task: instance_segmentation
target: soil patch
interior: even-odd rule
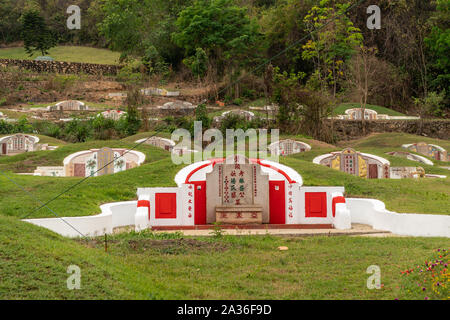
[[[139,251],[154,250],[164,253],[171,254],[176,254],[190,252],[195,251],[201,252],[205,252],[218,251],[223,252],[229,249],[230,245],[226,243],[218,242],[213,242],[203,241],[192,239],[166,239],[162,240],[148,239],[141,239],[137,240],[129,240],[128,243],[130,249],[135,251]]]

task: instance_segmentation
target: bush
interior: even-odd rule
[[[125,65],[125,66],[121,68],[117,75],[117,80],[121,82],[123,82],[130,85],[133,85],[141,83],[144,79],[143,71],[145,67],[139,60],[129,60]]]
[[[237,98],[233,100],[233,104],[240,106],[243,104],[243,100],[241,98]]]

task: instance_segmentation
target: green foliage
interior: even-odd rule
[[[435,92],[429,92],[425,98],[414,98],[414,103],[419,109],[422,116],[427,115],[438,116],[443,116],[443,103],[445,96],[445,90],[439,94]]]
[[[30,10],[25,13],[22,19],[22,39],[24,42],[25,50],[31,57],[35,51],[39,51],[44,56],[48,54],[48,50],[56,45],[56,42],[53,36],[44,19],[39,12],[34,10]]]
[[[142,65],[140,61],[133,59],[129,60],[128,60],[126,64],[120,69],[117,75],[117,80],[125,83],[128,85],[136,85],[140,84],[143,80],[144,79],[144,75],[141,69]]]
[[[4,120],[0,120],[0,134],[4,134],[23,133],[33,133],[33,126],[24,115],[16,122],[8,122]]]
[[[331,6],[330,0],[322,0],[318,6],[314,6],[305,17],[304,21],[309,31],[312,32],[311,38],[303,47],[302,57],[306,60],[312,60],[314,63],[319,76],[320,81],[334,88],[334,95],[336,95],[337,86],[340,80],[344,77],[345,64],[351,57],[354,53],[357,46],[362,45],[363,37],[359,29],[355,27],[350,19],[345,13],[351,4],[338,4]]]
[[[243,100],[241,98],[237,98],[233,100],[233,104],[238,105],[236,106],[241,106],[243,104]]]
[[[200,47],[208,56],[209,60],[214,62],[219,74],[223,72],[227,67],[232,68],[239,69],[248,64],[257,51],[256,47],[258,43],[259,36],[257,24],[248,17],[246,8],[239,7],[234,4],[232,0],[196,0],[193,5],[188,7],[181,12],[176,22],[178,30],[172,36],[175,43],[179,46],[185,49],[186,56],[190,57],[197,54]]]
[[[195,53],[196,54],[192,56],[183,60],[183,62],[191,71],[195,77],[202,78],[205,76],[208,69],[208,57],[205,51],[201,48],[197,48]]]
[[[214,226],[211,232],[211,235],[215,238],[222,238],[224,235],[224,230],[221,226],[221,222],[214,222],[213,224]]]
[[[168,75],[169,71],[169,69],[168,65],[163,59],[157,49],[153,45],[149,45],[145,50],[145,51],[144,55],[142,59],[143,64],[147,68],[147,72],[149,75],[156,74]]]
[[[206,130],[210,127],[212,120],[208,115],[208,113],[207,108],[205,104],[199,104],[196,108],[195,112],[196,120],[197,121],[201,121],[202,123],[202,127],[205,131]]]
[[[184,7],[189,5],[191,1],[169,0],[110,0],[102,3],[101,9],[104,16],[103,20],[98,25],[100,34],[105,37],[111,49],[121,51],[125,56],[134,55],[144,57],[144,62],[151,64],[151,68],[163,68],[159,57],[163,58],[166,63],[177,64],[182,58],[180,50],[174,43],[170,41],[170,35],[175,29],[174,22],[178,14]],[[158,54],[153,53],[156,47]],[[158,60],[153,60],[156,55]]]
[[[447,101],[448,105],[450,98],[450,90],[448,90],[450,87],[450,0],[437,0],[437,10],[433,17],[430,19],[433,26],[431,32],[425,40],[431,59],[431,87],[435,90],[439,91],[447,89]]]
[[[331,115],[330,99],[323,93],[319,91],[313,91],[301,85],[301,81],[306,75],[302,73],[295,74],[295,73],[280,72],[278,68],[274,68],[272,100],[280,106],[277,115],[277,122],[281,129],[288,130],[293,130],[293,132],[305,134],[323,141],[332,142],[333,139],[331,129],[325,124],[324,120]]]

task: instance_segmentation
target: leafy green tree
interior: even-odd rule
[[[190,68],[191,71],[194,75],[195,76],[199,78],[203,78],[206,74],[208,67],[208,57],[205,51],[201,48],[197,48],[196,51],[195,55],[192,56],[183,60],[183,63]]]
[[[220,76],[227,72],[230,75],[235,78],[239,75],[241,70],[251,62],[255,57],[257,51],[258,40],[260,36],[256,22],[250,19],[247,13],[247,8],[236,6],[232,0],[196,0],[193,5],[188,7],[181,12],[176,22],[178,31],[173,34],[173,39],[177,45],[185,49],[186,56],[190,57],[196,55],[200,47],[208,56],[209,60]]]
[[[109,47],[113,50],[122,52],[124,57],[129,55],[147,57],[147,64],[149,59],[158,59],[162,58],[165,62],[175,65],[181,61],[183,57],[182,50],[171,41],[171,35],[175,30],[175,21],[180,11],[191,3],[192,0],[110,0],[102,2],[101,8],[103,19],[98,25],[99,32],[106,40]],[[155,56],[154,49],[158,50]]]
[[[332,7],[332,1],[328,0],[322,0],[319,5],[313,7],[304,19],[307,28],[311,33],[311,39],[303,47],[302,57],[306,60],[312,60],[318,73],[319,81],[323,84],[327,84],[333,88],[333,95],[336,96],[339,81],[344,77],[344,70],[345,64],[352,56],[355,52],[355,49],[362,44],[363,38],[359,28],[354,27],[352,22],[346,14],[350,4],[336,4]]]
[[[32,56],[35,51],[40,51],[43,56],[47,54],[50,49],[56,45],[56,42],[53,36],[44,19],[39,12],[34,10],[30,10],[25,13],[22,19],[22,38],[24,42],[24,46],[27,53]]]
[[[197,106],[195,111],[196,121],[201,121],[203,129],[206,130],[210,127],[212,121],[210,117],[208,115],[207,108],[205,104],[201,104]]]
[[[446,88],[450,88],[450,0],[437,0],[437,12],[429,19],[433,26],[431,32],[427,38],[425,38],[425,43],[427,46],[431,62],[431,87],[436,90],[445,90]],[[447,99],[450,99],[450,90],[447,90]]]

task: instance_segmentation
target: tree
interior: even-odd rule
[[[138,106],[142,106],[144,102],[143,96],[139,89],[133,87],[128,90],[126,102],[127,102],[127,112],[126,116],[121,118],[119,122],[123,120],[123,124],[124,128],[123,129],[127,136],[133,135],[137,133],[141,126],[141,119],[138,110]]]
[[[191,3],[192,0],[110,0],[102,2],[101,8],[103,19],[98,25],[100,34],[104,36],[110,48],[113,50],[122,52],[124,56],[148,56],[150,52],[152,58],[155,58],[154,49],[156,49],[159,56],[166,62],[175,65],[181,61],[183,56],[182,51],[170,38],[175,29],[175,21],[180,11]]]
[[[203,78],[206,74],[208,67],[208,57],[205,51],[201,48],[197,48],[196,51],[195,55],[192,56],[183,60],[184,64],[189,67],[194,76],[198,77],[199,79]]]
[[[432,30],[426,39],[425,37],[425,42],[431,63],[430,70],[430,84],[433,89],[440,91],[450,87],[450,0],[437,0],[437,11],[430,19]],[[446,91],[448,101],[450,98],[450,90]]]
[[[279,105],[277,117],[279,128],[289,132],[306,134],[323,141],[332,142],[333,138],[332,129],[325,121],[331,114],[330,100],[326,93],[319,92],[310,90],[301,85],[301,80],[305,77],[304,73],[295,74],[293,73],[289,74],[286,72],[280,73],[278,68],[274,68],[274,76],[272,101]]]
[[[358,48],[357,54],[353,58],[350,64],[350,68],[349,81],[355,88],[359,97],[360,101],[361,115],[361,119],[363,131],[363,135],[365,135],[365,113],[367,102],[372,86],[372,77],[374,76],[378,63],[375,55],[377,51],[376,48],[367,48],[362,45]]]
[[[48,50],[56,45],[56,42],[51,32],[46,24],[45,19],[40,15],[38,11],[30,10],[25,13],[22,20],[22,38],[24,42],[24,46],[27,53],[31,57],[35,51],[40,51],[43,56],[48,54]]]
[[[359,28],[356,28],[346,14],[350,4],[338,4],[331,6],[330,0],[322,0],[319,5],[312,8],[304,19],[306,25],[309,32],[311,32],[311,39],[303,47],[302,57],[306,60],[313,60],[316,69],[319,82],[323,85],[327,85],[333,87],[333,96],[336,96],[339,81],[344,77],[344,67],[347,60],[351,58],[355,51],[355,48],[361,45],[363,38]]]
[[[177,45],[184,48],[186,57],[195,56],[199,48],[205,51],[209,60],[218,71],[219,76],[227,73],[230,77],[229,82],[231,83],[240,76],[242,69],[249,64],[256,56],[259,36],[258,27],[255,21],[249,19],[247,12],[247,8],[237,7],[232,0],[196,0],[193,5],[188,7],[181,12],[176,22],[178,31],[172,34],[173,39]],[[238,97],[237,88],[234,93]]]

